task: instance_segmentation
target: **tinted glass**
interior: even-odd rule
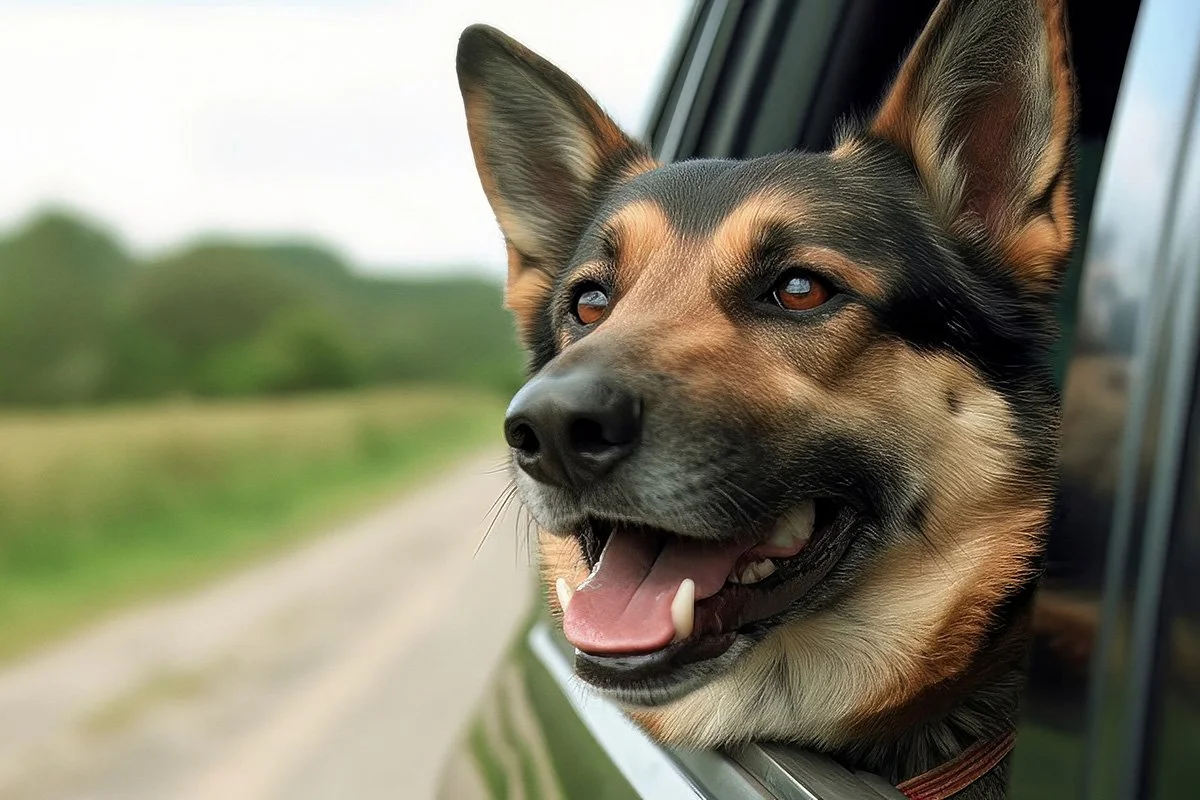
[[[1200,402],[1192,410],[1189,451],[1180,486],[1183,504],[1176,522],[1167,577],[1158,678],[1161,688],[1157,729],[1157,756],[1151,770],[1150,781],[1154,796],[1165,800],[1195,795],[1197,791],[1197,769],[1200,764],[1200,423]],[[1192,269],[1200,268],[1200,263],[1192,259]]]
[[[1035,642],[1011,793],[1015,797],[1105,796],[1104,787],[1116,787],[1127,707],[1124,691],[1129,639],[1126,622],[1139,560],[1141,530],[1159,420],[1155,411],[1163,389],[1164,298],[1166,213],[1175,192],[1182,131],[1190,114],[1189,76],[1193,73],[1200,7],[1188,0],[1155,0],[1144,3],[1102,168],[1080,288],[1074,345],[1065,383],[1059,518],[1051,537],[1046,574],[1034,618]]]
[[[1170,541],[1159,551],[1147,547],[1147,565],[1157,556],[1163,565],[1161,607],[1153,632],[1158,640],[1156,665],[1144,678],[1152,701],[1149,711],[1148,764],[1141,782],[1145,795],[1166,799],[1197,795],[1197,767],[1200,763],[1200,396],[1196,391],[1196,355],[1198,348],[1200,289],[1200,238],[1196,235],[1200,216],[1200,137],[1195,116],[1190,144],[1186,151],[1186,165],[1182,172],[1178,219],[1169,248],[1170,271],[1166,285],[1170,291],[1169,351],[1165,359],[1169,366],[1170,380],[1163,413],[1163,431],[1158,449],[1156,482],[1174,495],[1165,499],[1161,516],[1162,539]],[[1194,77],[1193,92],[1200,95],[1200,85]],[[1148,538],[1155,530],[1148,524]]]

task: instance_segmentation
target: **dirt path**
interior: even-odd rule
[[[499,521],[479,553],[473,557],[491,506],[507,482],[494,456],[473,460],[435,483],[284,558],[252,569],[202,592],[129,614],[0,672],[0,798],[30,798],[232,800],[429,797],[438,766],[533,599],[528,554],[511,513]]]

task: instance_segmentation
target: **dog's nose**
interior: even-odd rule
[[[601,477],[635,450],[641,433],[641,401],[636,397],[594,370],[579,369],[561,374],[536,377],[524,386],[513,399],[508,409],[504,425],[506,441],[513,448],[518,466],[539,482],[560,486],[576,486]]]

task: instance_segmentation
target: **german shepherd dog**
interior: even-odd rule
[[[1057,338],[1053,303],[1072,245],[1075,90],[1062,0],[946,0],[939,5],[870,121],[845,128],[832,152],[660,164],[612,121],[577,83],[548,62],[491,27],[472,26],[460,37],[457,65],[475,163],[508,247],[507,301],[530,357],[530,378],[512,401],[504,425],[519,496],[539,525],[539,559],[550,604],[576,650],[575,671],[664,744],[708,748],[761,739],[797,743],[902,782],[1013,726],[1033,595],[1054,492],[1060,402],[1047,355]],[[1002,797],[1005,763],[956,797]]]

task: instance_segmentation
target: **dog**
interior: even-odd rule
[[[513,398],[503,425],[519,497],[538,524],[538,551],[548,602],[576,651],[576,676],[617,703],[657,741],[709,749],[768,739],[811,748],[901,784],[1012,733],[1039,565],[1054,495],[1060,401],[1048,355],[1058,339],[1053,304],[1074,243],[1073,173],[1076,96],[1063,3],[1058,0],[943,0],[908,54],[873,117],[844,127],[830,153],[789,152],[752,159],[658,163],[563,72],[494,28],[472,25],[459,40],[457,67],[475,164],[508,248],[506,299],[529,357],[529,380]],[[1007,774],[1007,746],[996,760],[955,797],[1002,798]]]

